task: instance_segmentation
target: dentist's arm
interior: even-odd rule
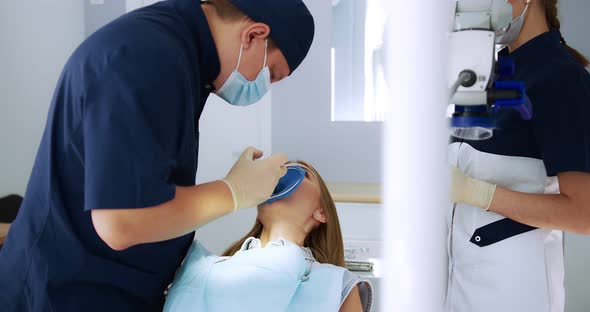
[[[491,203],[490,210],[518,222],[541,228],[561,230],[590,236],[590,174],[578,172],[567,172],[558,175],[560,194],[531,194],[516,192],[502,187],[498,187]]]
[[[560,194],[531,194],[514,191],[466,176],[458,170],[453,169],[452,198],[454,202],[461,202],[489,210],[521,223],[540,228],[561,230],[581,234],[590,235],[590,174],[579,172],[568,172],[557,174],[560,188]]]
[[[176,193],[174,199],[160,205],[138,209],[96,209],[91,211],[92,222],[99,237],[112,249],[120,251],[139,244],[163,241],[179,237],[194,231],[196,227],[218,218],[233,211],[234,204],[230,190],[224,182],[218,181],[190,187],[176,187]]]
[[[99,237],[110,247],[115,250],[123,250],[138,244],[157,242],[173,239],[194,231],[196,227],[216,219],[237,209],[253,207],[269,198],[279,179],[285,174],[286,170],[283,166],[289,159],[284,155],[275,155],[263,160],[256,160],[262,156],[262,152],[253,148],[248,148],[223,180],[203,184],[189,187],[176,187],[175,197],[171,200],[156,206],[138,209],[95,209],[91,211],[92,222]]]

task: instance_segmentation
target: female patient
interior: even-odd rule
[[[325,184],[315,169],[304,162],[299,161],[288,165],[299,165],[307,172],[303,182],[291,196],[258,207],[258,216],[254,227],[248,234],[228,248],[221,257],[213,255],[196,241],[192,245],[182,266],[179,270],[168,294],[164,311],[274,311],[369,311],[372,300],[370,284],[344,269],[344,252],[342,236],[335,205]]]

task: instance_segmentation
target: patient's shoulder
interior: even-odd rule
[[[348,270],[348,269],[338,266],[324,263],[314,262],[314,267],[312,270],[312,276],[314,270],[324,278],[339,279],[336,283],[341,280],[341,286],[340,301],[341,305],[357,286],[360,295],[363,308],[363,311],[370,311],[373,299],[373,292],[371,282],[366,278],[362,277],[355,273]]]
[[[346,299],[354,289],[354,287],[358,287],[358,289],[364,311],[370,311],[372,303],[373,297],[372,286],[369,280],[358,275],[346,269],[345,269],[342,282],[342,301],[343,303]]]

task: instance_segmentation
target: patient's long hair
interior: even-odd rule
[[[317,171],[310,165],[303,161],[291,162],[300,164],[310,169],[311,173],[315,175],[319,183],[321,193],[320,204],[324,212],[327,222],[322,223],[308,234],[304,242],[304,246],[310,248],[316,260],[321,263],[329,263],[338,266],[344,267],[345,263],[344,258],[344,250],[342,234],[335,204],[325,183]],[[253,228],[245,236],[234,243],[223,253],[223,256],[231,256],[240,250],[245,240],[250,237],[255,237],[259,238],[263,229],[263,223],[257,218]]]

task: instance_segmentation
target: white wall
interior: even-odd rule
[[[316,33],[314,42],[307,58],[292,76],[274,87],[272,119],[272,144],[273,151],[286,153],[293,158],[309,161],[323,176],[326,181],[376,183],[380,182],[381,177],[382,123],[346,122],[331,122],[331,57],[330,53],[332,29],[331,12],[331,1],[325,0],[319,1],[305,0],[316,21]]]
[[[566,312],[590,311],[590,297],[588,294],[590,287],[590,237],[566,233],[565,238],[566,291]],[[562,26],[562,33],[568,44],[577,49],[589,58],[590,56],[590,37],[588,37],[587,31],[590,27],[590,21],[587,16],[590,12],[590,1],[586,0],[560,0],[560,11]]]
[[[0,1],[0,196],[12,193],[23,194],[25,190],[45,123],[48,110],[52,95],[63,66],[73,50],[84,39],[83,2],[78,0],[43,1],[37,0]]]
[[[101,27],[126,12],[126,2],[119,0],[86,0],[84,1],[85,11],[84,9],[85,33],[86,37],[93,33]],[[140,2],[143,0],[135,0]]]
[[[211,95],[206,105],[200,120],[199,163],[197,173],[197,182],[201,183],[219,179],[224,177],[247,146],[253,146],[263,151],[266,158],[271,152],[271,102],[272,94],[267,94],[260,103],[246,107],[235,107],[228,104],[215,95]]]
[[[119,0],[109,0],[112,1],[116,1],[124,4],[126,8],[126,12],[129,12],[136,9],[141,8],[141,7],[150,5],[157,2],[161,1],[163,0],[127,0],[123,1]]]

